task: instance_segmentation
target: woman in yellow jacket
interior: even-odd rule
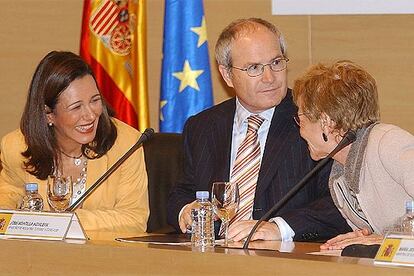
[[[26,104],[21,120],[20,128],[6,135],[1,142],[1,160],[3,168],[0,175],[0,208],[16,209],[24,194],[24,184],[30,182],[38,183],[40,193],[47,202],[47,179],[50,175],[59,176],[71,176],[73,180],[72,204],[112,165],[138,140],[140,133],[133,128],[111,117],[111,113],[97,87],[94,75],[89,66],[78,56],[69,52],[59,52],[53,51],[44,57],[38,66],[31,82]],[[90,195],[76,211],[82,225],[86,231],[105,231],[135,234],[145,232],[149,213],[147,183],[143,151],[141,147],[100,186]],[[50,210],[49,206],[45,202],[45,210]]]

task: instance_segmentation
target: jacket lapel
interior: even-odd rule
[[[214,149],[213,157],[214,155],[214,160],[218,160],[217,161],[214,166],[215,168],[215,172],[213,172],[215,182],[216,181],[228,181],[229,177],[231,152],[232,135],[234,118],[235,110],[235,100],[234,98],[224,104],[226,105],[214,115],[218,115],[217,116],[214,121],[215,121],[212,131],[210,131],[211,135],[210,139],[211,145],[210,149]]]
[[[255,199],[261,197],[271,182],[273,177],[279,168],[283,159],[286,158],[284,151],[290,146],[289,141],[293,140],[288,137],[293,135],[292,129],[297,126],[294,125],[293,116],[296,111],[296,108],[293,103],[291,95],[289,90],[287,95],[283,101],[276,107],[269,130],[266,142],[265,150],[262,159],[255,195]]]
[[[87,169],[86,190],[90,188],[102,175],[102,171],[103,173],[109,169],[107,159],[109,158],[105,155],[104,155],[97,159],[89,159],[88,162]],[[91,196],[84,201],[84,206],[86,206],[92,202],[91,198],[99,198],[101,197],[95,195],[100,192],[97,190],[92,193],[96,196],[93,197]]]

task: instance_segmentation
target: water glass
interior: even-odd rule
[[[64,212],[69,207],[71,200],[73,188],[72,178],[69,176],[59,176],[49,175],[47,183],[47,194],[48,202],[52,210],[58,212]]]
[[[214,182],[212,186],[212,199],[213,209],[216,216],[220,218],[222,222],[222,226],[220,227],[224,229],[224,245],[227,246],[228,244],[228,230],[229,224],[231,220],[235,215],[238,209],[240,199],[239,196],[239,190],[237,184],[232,182]]]

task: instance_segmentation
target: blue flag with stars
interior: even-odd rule
[[[202,0],[165,0],[164,32],[162,74],[160,102],[160,132],[170,132],[181,133],[186,120],[191,116],[213,105],[212,88],[207,39],[206,24]]]

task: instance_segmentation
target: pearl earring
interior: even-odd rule
[[[50,121],[48,124],[49,127],[52,127],[53,125],[52,121],[51,123]]]

